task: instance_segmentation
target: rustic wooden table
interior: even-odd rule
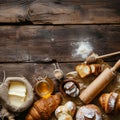
[[[66,73],[70,71],[73,71],[78,63],[83,62],[88,55],[93,52],[97,53],[99,55],[117,51],[120,51],[120,0],[66,0],[18,0],[20,1],[14,0],[9,1],[5,0],[0,0],[0,82],[3,78],[3,70],[7,71],[6,72],[6,77],[15,76],[25,76],[33,85],[32,75],[40,72],[41,75],[46,74],[51,78],[54,76],[51,74],[54,69],[53,62],[59,62],[61,69]],[[104,60],[109,63],[107,64],[113,65],[119,58],[120,60],[120,55],[117,55]],[[15,120],[24,120],[24,115],[17,118]]]

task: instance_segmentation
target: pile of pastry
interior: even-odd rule
[[[54,77],[58,82],[59,90],[58,92],[55,92],[55,86],[54,81],[47,77],[48,76],[42,77],[40,75],[36,75],[32,78],[37,81],[36,82],[33,88],[30,84],[25,78],[13,77],[6,80],[5,81],[5,82],[1,84],[0,89],[0,90],[4,91],[5,89],[6,93],[5,91],[6,98],[1,91],[0,95],[0,99],[5,103],[3,107],[6,108],[2,110],[1,115],[3,116],[7,116],[9,120],[15,120],[14,115],[11,115],[12,112],[17,113],[22,112],[28,109],[29,107],[29,110],[26,116],[25,115],[25,120],[50,120],[53,115],[55,117],[52,119],[63,120],[103,120],[103,116],[102,111],[103,111],[107,114],[111,113],[118,112],[120,108],[120,96],[118,92],[111,91],[110,93],[102,93],[100,92],[112,81],[116,74],[116,70],[119,69],[120,65],[120,60],[111,68],[103,68],[103,67],[99,62],[93,63],[95,64],[91,63],[88,64],[84,62],[75,66],[75,71],[70,72],[65,75],[64,74],[62,70],[60,68],[58,64],[55,65],[55,70],[53,71]],[[92,75],[96,77],[95,78],[85,89],[81,89],[80,81],[85,79]],[[100,95],[98,99],[100,106],[100,107],[92,103],[92,102],[99,93],[101,93]],[[39,97],[40,98],[33,103],[33,89]],[[77,105],[75,101],[78,100],[83,103],[81,105]],[[62,102],[64,98],[70,98],[66,102]],[[76,79],[77,76],[77,81]]]
[[[57,93],[46,98],[43,98],[34,103],[33,107],[30,110],[27,116],[26,115],[26,120],[49,120],[53,114],[55,115],[55,119],[60,120],[103,120],[103,111],[107,114],[117,112],[120,108],[120,100],[119,93],[111,91],[110,93],[101,93],[98,99],[100,105],[99,107],[96,105],[91,102],[93,101],[96,96],[97,95],[111,82],[115,75],[115,70],[119,69],[120,63],[120,59],[115,65],[113,68],[106,68],[104,69],[102,65],[98,63],[90,64],[82,63],[78,65],[75,67],[75,71],[68,73],[64,77],[63,71],[58,67],[54,72],[54,76],[59,82],[59,89],[60,93]],[[84,79],[92,75],[96,76],[96,79],[91,82],[86,89],[85,89],[81,91],[80,85],[78,81],[82,79]],[[83,104],[79,106],[75,102],[78,98]],[[65,102],[61,102],[63,101],[63,97],[65,98],[69,98],[70,99]],[[77,81],[76,82],[75,76],[79,76]],[[96,85],[96,86],[93,85],[97,84]]]

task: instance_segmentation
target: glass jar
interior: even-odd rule
[[[53,92],[54,90],[54,84],[52,80],[50,78],[47,77],[39,79],[35,85],[35,90],[38,96],[39,95],[41,97],[46,98],[50,96]]]

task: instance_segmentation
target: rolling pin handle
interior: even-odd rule
[[[112,72],[113,72],[117,71],[120,67],[120,60],[118,60],[115,65],[111,68]]]

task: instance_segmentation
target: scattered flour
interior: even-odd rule
[[[76,47],[72,53],[72,56],[75,57],[81,57],[82,59],[86,59],[84,58],[88,57],[88,56],[92,51],[93,53],[93,48],[90,43],[91,42],[85,41],[81,41],[83,42],[78,42],[74,44],[71,45],[74,45]]]

